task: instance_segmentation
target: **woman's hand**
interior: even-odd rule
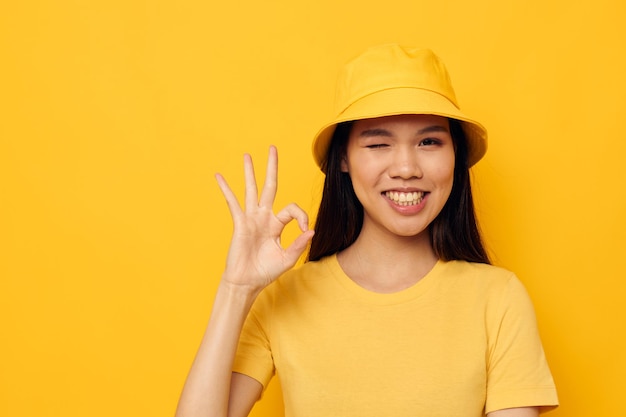
[[[244,155],[245,192],[245,205],[243,209],[222,175],[217,174],[216,178],[228,205],[234,224],[234,230],[222,282],[228,284],[246,287],[251,291],[258,292],[295,264],[305,249],[314,232],[308,228],[308,216],[300,207],[292,203],[274,215],[273,206],[277,189],[277,169],[278,161],[276,148],[272,145],[269,152],[265,182],[259,198],[251,155]],[[285,226],[293,220],[296,220],[302,233],[286,248],[282,247],[280,238]]]
[[[277,150],[271,146],[268,160],[267,173],[260,199],[258,195],[252,161],[249,155],[244,156],[245,188],[245,208],[241,207],[236,197],[221,175],[215,175],[229,208],[234,224],[234,231],[223,276],[214,301],[211,316],[201,344],[186,381],[177,409],[177,417],[216,416],[246,416],[262,392],[262,385],[251,377],[240,375],[233,376],[232,369],[239,339],[245,320],[258,293],[281,274],[294,265],[313,235],[313,231],[308,230],[308,215],[293,203],[274,215],[272,208],[276,193],[277,161]],[[280,237],[286,225],[296,219],[302,232],[290,246],[283,248],[280,242]]]

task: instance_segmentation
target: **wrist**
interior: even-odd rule
[[[234,282],[223,275],[221,280],[217,291],[222,293],[230,298],[237,299],[245,301],[254,301],[260,292],[261,292],[262,288],[258,288],[252,285]]]

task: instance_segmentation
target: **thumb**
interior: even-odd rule
[[[291,268],[294,265],[300,257],[306,248],[309,242],[312,238],[315,232],[312,230],[307,230],[301,234],[286,248],[284,252],[286,261]]]

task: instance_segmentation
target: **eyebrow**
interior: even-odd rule
[[[391,132],[385,129],[381,128],[374,128],[361,131],[359,134],[360,137],[390,137],[392,136]],[[417,131],[417,135],[421,135],[429,133],[440,132],[449,132],[449,129],[447,127],[439,125],[431,125],[433,126],[428,126]]]
[[[386,137],[390,137],[392,136],[390,132],[388,130],[379,128],[373,128],[371,129],[367,129],[360,132],[359,136],[362,137],[377,137],[381,136]]]
[[[447,127],[439,125],[432,125],[419,130],[416,134],[420,135],[428,133],[441,132],[449,132],[449,130]]]

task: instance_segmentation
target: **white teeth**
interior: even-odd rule
[[[403,206],[407,206],[419,204],[422,201],[424,194],[423,192],[411,192],[407,193],[394,191],[385,191],[385,196],[391,200],[399,205]]]

